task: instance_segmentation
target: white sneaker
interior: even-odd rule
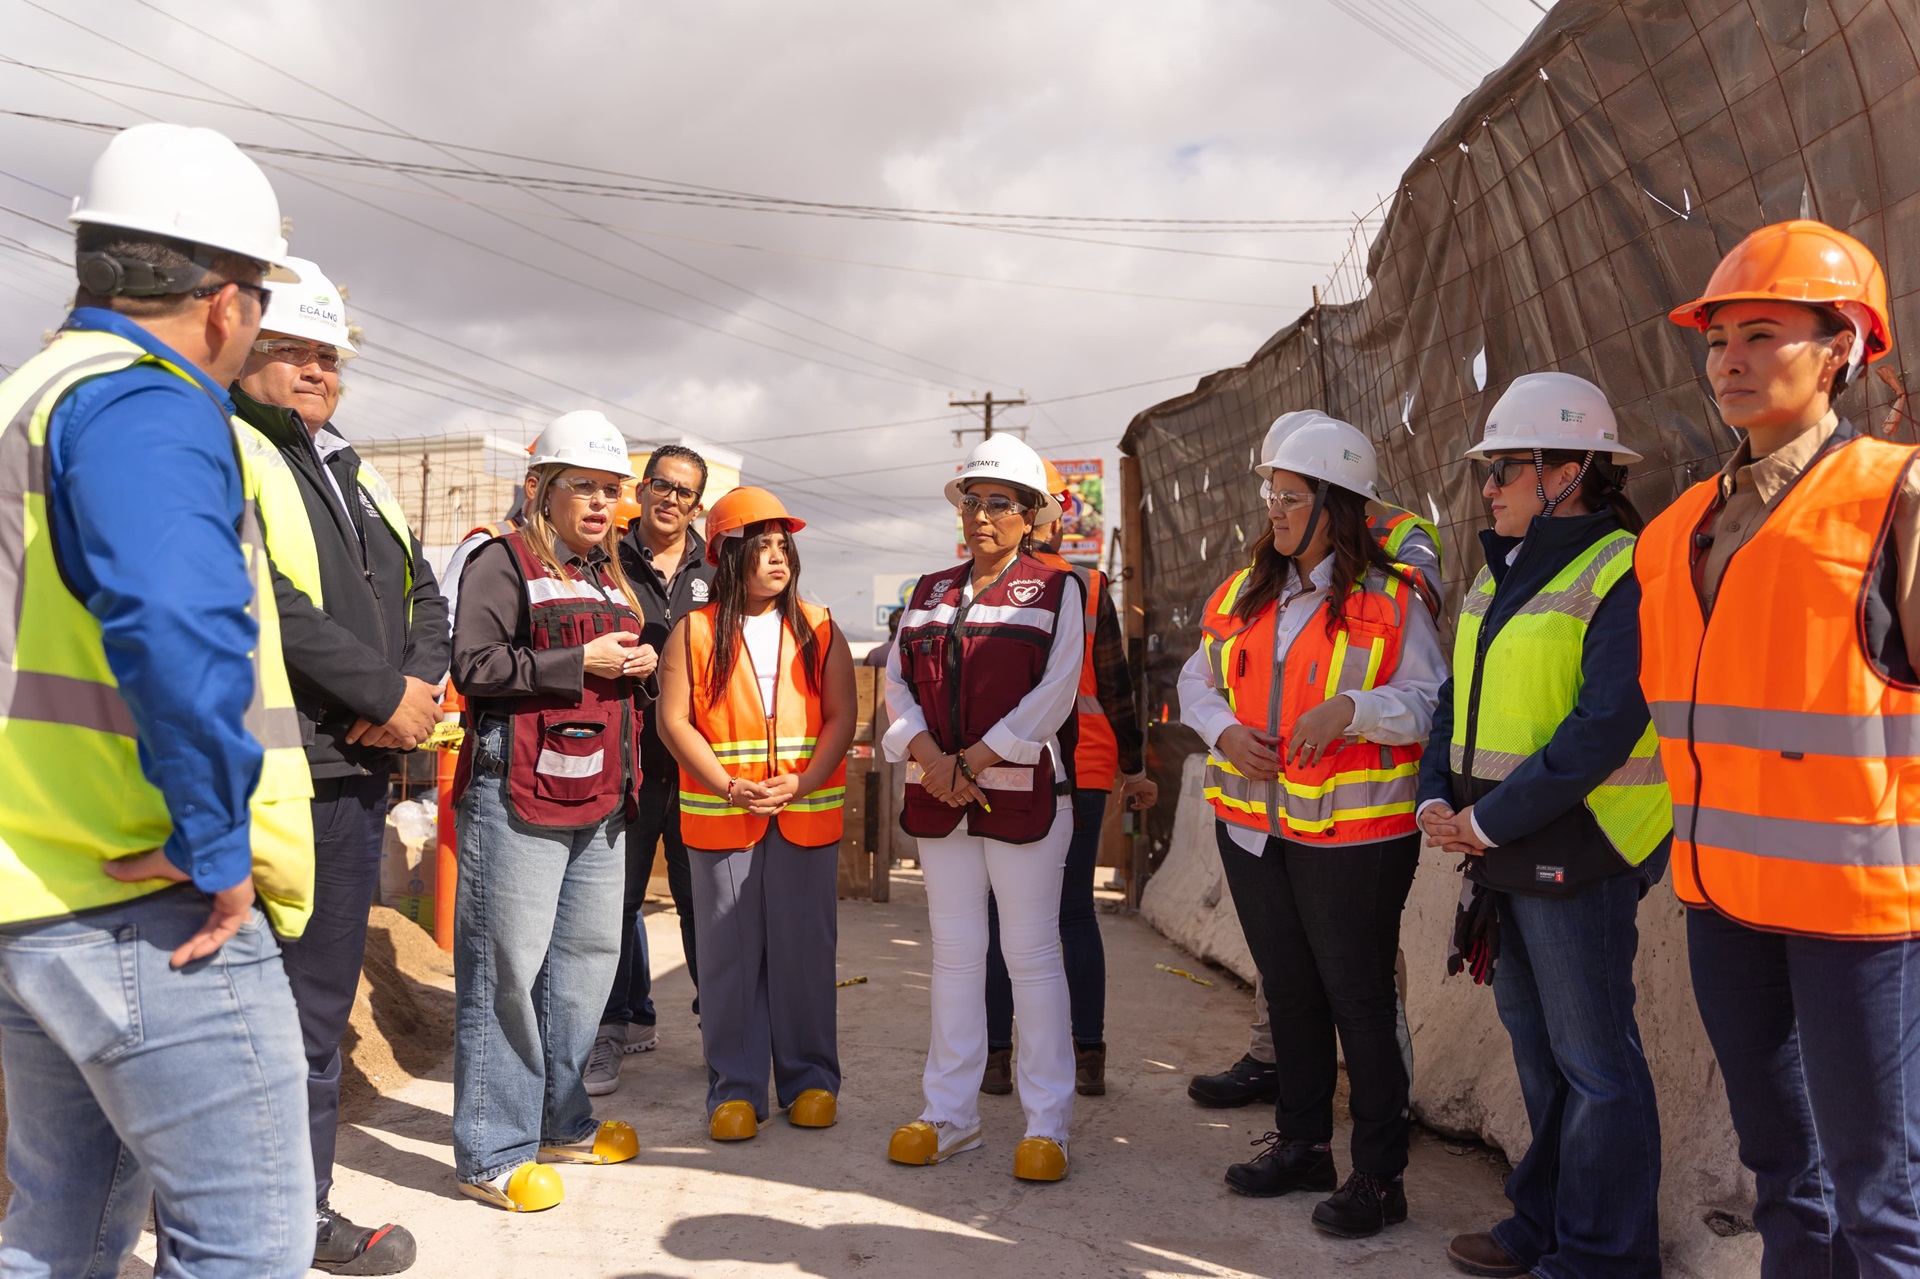
[[[583,1076],[585,1090],[591,1097],[613,1093],[619,1087],[619,1078],[624,1058],[622,1039],[609,1034],[601,1034],[595,1038]]]
[[[658,1047],[659,1037],[656,1026],[627,1022],[624,1049],[625,1054],[636,1054],[650,1051]]]

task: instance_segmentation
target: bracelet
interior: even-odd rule
[[[969,784],[977,784],[977,778],[965,760],[964,752],[956,752],[954,757],[959,771]]]

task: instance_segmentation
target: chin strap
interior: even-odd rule
[[[1296,559],[1301,555],[1312,540],[1324,510],[1328,483],[1322,480],[1316,490],[1314,503],[1305,529],[1297,545],[1290,551],[1284,553],[1288,559]]]
[[[1570,495],[1577,492],[1594,463],[1597,455],[1595,451],[1587,451],[1576,475],[1557,497],[1549,499],[1544,489],[1544,451],[1537,447],[1533,451],[1533,463],[1536,473],[1536,489],[1538,498],[1543,504],[1543,516],[1552,517],[1558,505]]]

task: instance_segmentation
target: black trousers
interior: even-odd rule
[[[637,819],[628,826],[625,838],[626,870],[619,959],[602,1024],[630,1022],[651,1025],[657,1020],[651,996],[650,958],[646,950],[641,913],[657,847],[664,841],[669,891],[678,914],[688,972],[697,992],[691,1009],[699,1014],[695,926],[691,876],[687,850],[681,838],[677,770],[662,770],[646,773],[639,790]]]
[[[384,771],[378,775],[315,779],[312,809],[316,857],[314,911],[300,940],[282,943],[284,966],[297,1008],[309,1070],[308,1095],[310,1133],[318,1199],[325,1200],[331,1187],[338,1119],[342,1061],[340,1043],[348,1024],[364,960],[370,909],[377,895],[389,780]]]
[[[1272,1025],[1280,1089],[1275,1128],[1290,1140],[1330,1142],[1334,1131],[1333,1105],[1338,1069],[1335,1035],[1346,1057],[1353,1127],[1352,1168],[1384,1178],[1400,1174],[1407,1162],[1410,1080],[1398,1033],[1398,1007],[1394,971],[1402,910],[1418,863],[1418,835],[1358,845],[1315,847],[1269,837],[1261,857],[1245,852],[1228,836],[1226,823],[1216,822],[1217,840],[1226,877],[1249,948],[1264,983]]]

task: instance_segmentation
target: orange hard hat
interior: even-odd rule
[[[633,495],[632,487],[623,486],[622,495],[615,507],[614,520],[616,534],[624,533],[633,521],[638,519],[642,513],[642,506]]]
[[[708,512],[706,531],[708,541],[706,554],[709,565],[717,565],[720,542],[729,534],[736,535],[749,526],[770,521],[780,521],[790,534],[805,528],[805,522],[789,514],[777,497],[765,489],[746,486],[735,488],[713,503]]]
[[[1853,321],[1855,308],[1866,314],[1866,358],[1879,359],[1892,349],[1885,273],[1869,249],[1858,240],[1826,224],[1811,220],[1794,220],[1759,228],[1734,247],[1715,268],[1703,296],[1671,311],[1669,317],[1675,324],[1704,331],[1715,306],[1732,301],[1787,301],[1839,309]]]
[[[1043,459],[1048,494],[1060,498],[1064,498],[1068,490],[1068,484],[1053,462]]]

